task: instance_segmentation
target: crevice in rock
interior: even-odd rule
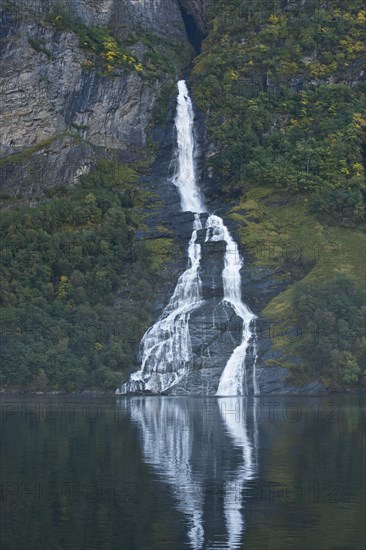
[[[202,43],[204,36],[196,22],[195,18],[189,13],[185,6],[184,7],[180,1],[178,3],[181,12],[185,27],[188,39],[195,51],[197,56],[201,51]]]

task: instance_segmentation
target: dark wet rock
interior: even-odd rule
[[[206,0],[178,0],[178,4],[191,16],[198,30],[203,37],[206,33],[207,29],[206,10],[207,4]]]
[[[129,382],[129,395],[135,396],[148,395],[157,395],[151,391],[145,388],[145,383],[141,380],[137,381]],[[116,392],[116,395],[120,395],[120,391],[119,388]]]
[[[192,313],[189,321],[193,356],[193,367],[182,380],[166,392],[167,394],[182,395],[186,394],[199,395],[214,395],[217,390],[222,372],[233,351],[241,343],[242,322],[231,307],[220,299],[216,298],[206,301]]]
[[[313,394],[326,393],[327,391],[325,387],[320,382],[316,380],[302,386],[297,386],[286,382],[286,378],[288,375],[288,369],[278,366],[272,366],[268,367],[261,367],[257,368],[257,378],[261,394]]]
[[[224,294],[223,287],[222,273],[224,266],[224,261],[225,245],[226,243],[218,241],[219,242],[204,242],[202,245],[202,256],[200,274],[202,285],[202,296],[205,301],[216,297],[222,299]]]

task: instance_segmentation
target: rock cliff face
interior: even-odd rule
[[[2,190],[27,194],[42,186],[76,183],[82,174],[88,172],[99,151],[116,151],[123,158],[133,158],[147,143],[147,129],[151,121],[153,110],[167,77],[163,70],[153,78],[146,78],[135,70],[121,70],[116,74],[108,75],[98,66],[92,66],[90,52],[81,46],[80,37],[66,26],[60,30],[51,23],[60,3],[55,0],[26,2],[22,0],[16,3],[9,2],[2,10],[1,31],[0,85],[2,93],[1,116],[2,135],[0,147],[0,156],[6,159],[2,164]],[[129,39],[136,57],[144,55],[146,48],[137,34],[149,32],[158,40],[164,40],[164,46],[169,56],[169,48],[180,46],[187,51],[188,45],[183,20],[176,0],[153,1],[117,0],[68,0],[63,8],[69,16],[88,25],[103,25],[111,28],[111,33],[122,41]],[[22,152],[22,157],[10,156]],[[182,68],[176,65],[176,73]]]
[[[193,19],[200,33],[204,36],[206,32],[207,28],[206,13],[206,0],[179,0],[179,4],[180,8],[186,11]]]
[[[174,144],[174,83],[186,68],[189,61],[189,40],[197,51],[206,31],[206,0],[69,0],[62,2],[65,11],[58,15],[60,0],[19,0],[7,2],[1,11],[0,30],[0,84],[1,90],[0,121],[1,126],[0,159],[1,170],[0,191],[11,196],[23,196],[26,203],[32,204],[32,198],[52,186],[77,184],[82,175],[88,173],[100,156],[126,161],[134,161],[144,157],[151,137],[157,152],[149,174],[140,181],[140,186],[160,199],[152,203],[146,222],[148,230],[141,231],[140,238],[162,236],[156,232],[156,226],[163,225],[175,239],[179,253],[176,260],[164,268],[171,278],[157,293],[154,317],[158,317],[172,293],[178,277],[185,267],[187,246],[192,230],[192,215],[180,212],[178,192],[167,180]],[[222,254],[209,243],[202,243],[206,260],[202,266],[203,295],[209,305],[192,314],[192,346],[195,359],[193,372],[180,386],[172,389],[172,393],[215,393],[223,366],[240,340],[241,324],[220,302],[222,297]],[[153,59],[161,52],[173,61],[168,72],[163,66],[147,76],[134,69],[126,70],[122,68],[109,74],[100,62],[94,63],[95,54],[83,46],[75,29],[55,25],[55,18],[65,15],[88,26],[104,26],[140,61],[148,63],[152,42],[156,44]],[[271,284],[271,273],[254,273],[248,264],[243,279],[244,300],[257,312],[280,288]],[[262,369],[259,361],[258,368],[261,391],[290,391],[285,382],[286,368]],[[160,97],[167,84],[171,86],[170,102],[165,127],[154,124],[154,112]],[[200,168],[207,203],[228,222],[228,218],[218,203],[212,200],[214,190],[205,175],[203,154]],[[197,113],[196,125],[199,143],[203,149],[204,124],[203,115]],[[260,357],[270,357],[270,344],[261,343]],[[314,385],[309,391],[322,389]],[[206,144],[206,157],[210,152]],[[213,314],[216,320],[212,326]]]
[[[27,19],[35,18],[40,19],[61,6],[66,10],[88,25],[115,25],[122,34],[126,31],[140,27],[171,39],[176,39],[177,35],[184,33],[184,29],[177,0],[49,0],[19,0],[15,2],[9,1],[8,4],[16,4],[16,11]],[[197,13],[201,13],[197,6],[200,2],[191,1],[187,0],[187,4],[196,4],[195,9]]]
[[[206,0],[179,0],[179,5],[185,25],[188,37],[196,52],[196,53],[200,53],[202,40],[207,33],[206,8]]]

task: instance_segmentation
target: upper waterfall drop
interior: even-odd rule
[[[191,99],[190,99],[185,80],[178,81],[178,89],[177,108],[175,120],[175,124],[177,136],[177,167],[172,180],[178,189],[181,201],[181,207],[183,211],[190,211],[196,213],[200,213],[207,212],[201,192],[197,186],[196,177],[195,157],[196,149],[194,133],[194,113]]]

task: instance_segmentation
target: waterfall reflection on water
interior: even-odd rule
[[[187,539],[188,547],[197,550],[204,548],[240,548],[245,530],[245,491],[249,482],[255,478],[257,471],[257,429],[256,400],[249,401],[243,397],[207,398],[200,399],[180,397],[138,397],[124,401],[123,407],[130,415],[131,420],[138,428],[143,460],[152,467],[160,482],[168,485],[176,503],[176,508],[183,515],[184,529],[183,539]]]

